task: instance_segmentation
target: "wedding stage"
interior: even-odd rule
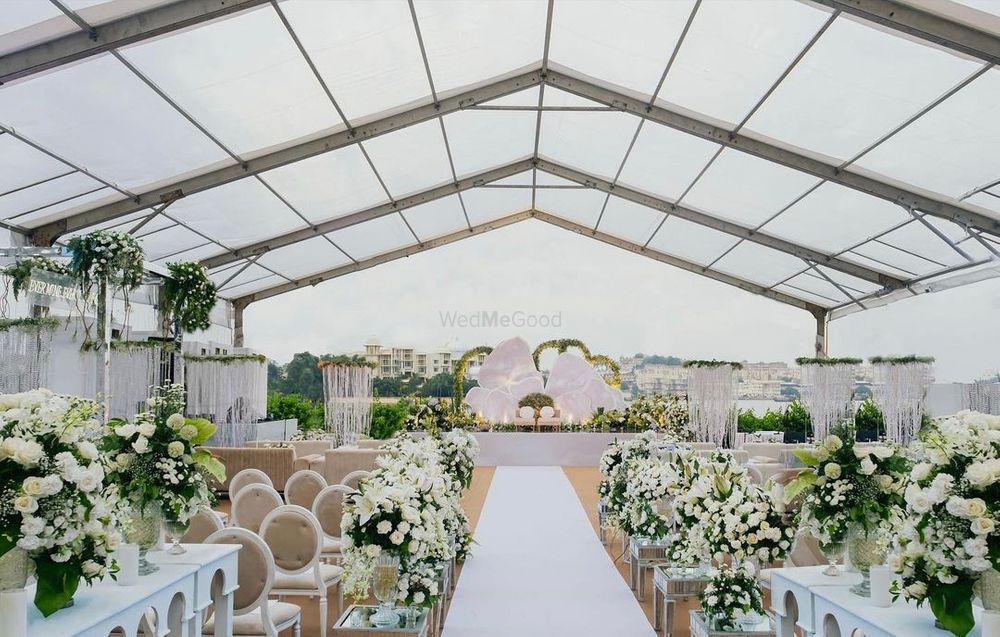
[[[637,434],[631,433],[528,433],[506,432],[477,432],[473,434],[479,444],[481,449],[476,466],[597,466],[602,454],[613,440],[633,439]]]
[[[520,467],[498,466],[476,529],[473,556],[465,562],[443,631],[444,637],[549,637],[554,635],[580,637],[650,637],[654,634],[644,614],[598,540],[568,479],[558,466]]]

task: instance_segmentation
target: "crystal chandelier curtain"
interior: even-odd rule
[[[3,355],[0,359],[0,393],[16,393],[47,386],[53,333],[53,329],[36,326],[23,326],[11,325],[0,332],[0,351]]]
[[[690,428],[698,442],[711,442],[721,446],[731,446],[735,439],[736,425],[735,399],[736,395],[736,377],[733,366],[727,364],[710,366],[689,366],[688,387],[688,400],[690,419]]]
[[[187,392],[187,412],[189,416],[205,417],[220,425],[230,423],[253,423],[265,418],[267,410],[267,366],[264,357],[255,355],[247,356],[236,355],[225,357],[207,357],[185,356],[185,372]]]
[[[357,365],[327,364],[322,367],[325,405],[325,422],[327,430],[335,434],[338,444],[355,444],[362,434],[367,434],[370,429],[373,382],[372,369],[367,366]]]
[[[926,398],[931,379],[932,359],[898,360],[872,359],[876,381],[873,391],[876,402],[882,410],[886,427],[887,438],[891,441],[906,445],[916,438],[926,406]]]
[[[966,386],[965,393],[963,397],[963,408],[979,412],[1000,415],[1000,381],[977,381]]]
[[[811,417],[814,439],[820,441],[826,438],[834,426],[842,422],[853,418],[853,405],[854,381],[858,367],[858,361],[840,361],[838,362],[823,362],[801,363],[802,383],[801,391],[802,401]]]
[[[112,348],[110,371],[109,403],[110,417],[132,418],[136,414],[145,410],[145,401],[151,394],[151,387],[162,384],[161,371],[161,348],[157,346],[132,346],[125,344]]]

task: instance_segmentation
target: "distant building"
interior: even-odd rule
[[[428,352],[418,351],[415,347],[384,346],[372,339],[364,344],[364,351],[360,355],[369,361],[376,364],[375,373],[376,377],[388,378],[409,375],[413,375],[424,378],[429,378],[441,373],[452,373],[455,365],[464,352],[443,350]],[[469,366],[467,377],[477,377],[479,367],[485,361],[486,355],[481,353]]]

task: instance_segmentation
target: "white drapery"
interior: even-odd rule
[[[913,362],[874,362],[875,385],[873,391],[875,400],[883,412],[887,437],[891,441],[906,445],[914,439],[920,426],[922,416],[926,410],[926,398],[931,379],[931,363],[920,361]]]
[[[850,363],[826,364],[822,363],[805,363],[801,365],[802,377],[802,400],[811,417],[815,441],[821,441],[828,436],[832,427],[853,417],[853,406],[854,380],[858,365]]]
[[[13,325],[0,332],[0,350],[3,354],[0,358],[0,393],[16,393],[47,386],[53,327],[33,326],[26,327]]]
[[[328,431],[334,433],[339,444],[354,444],[361,435],[369,433],[371,422],[371,409],[373,386],[372,368],[364,365],[328,364],[322,367],[325,407],[325,424]]]
[[[151,387],[162,384],[161,362],[162,348],[155,346],[125,346],[113,348],[111,354],[109,400],[110,417],[132,418],[136,414],[145,410],[145,401],[152,393]],[[104,354],[95,354],[99,357]]]
[[[1000,381],[977,381],[966,386],[965,394],[963,397],[963,408],[979,412],[1000,415]]]
[[[257,356],[216,358],[187,356],[185,360],[185,371],[187,391],[187,415],[205,417],[218,424],[258,422],[267,415],[267,366],[265,361]]]
[[[697,442],[711,442],[721,446],[731,446],[735,439],[737,414],[735,409],[736,387],[736,376],[730,364],[714,366],[689,366],[688,385],[689,426]]]

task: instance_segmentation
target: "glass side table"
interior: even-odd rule
[[[707,627],[707,623],[704,614],[700,611],[690,610],[690,633],[691,637],[775,637],[775,629],[773,619],[766,615],[755,627],[748,630],[722,631],[711,630]]]
[[[605,545],[608,543],[606,504],[604,499],[599,499],[597,505],[598,528],[599,536],[601,543]]]
[[[371,622],[371,618],[377,610],[376,606],[358,605],[351,605],[333,626],[333,636],[338,637],[402,637],[408,635],[420,637],[428,637],[428,613],[426,609],[419,609],[419,615],[413,623],[412,627],[408,627],[406,618],[400,612],[400,619],[396,625],[385,627],[374,626]]]
[[[631,585],[632,590],[636,591],[637,599],[643,602],[645,584],[644,579],[645,571],[656,565],[668,562],[668,552],[673,543],[671,539],[667,538],[660,539],[640,538],[632,537],[629,541],[629,557]]]
[[[698,567],[666,564],[653,566],[653,603],[654,629],[659,631],[662,627],[664,637],[670,637],[672,631],[675,605],[677,601],[688,599],[697,596],[707,587],[709,579],[706,573]]]

